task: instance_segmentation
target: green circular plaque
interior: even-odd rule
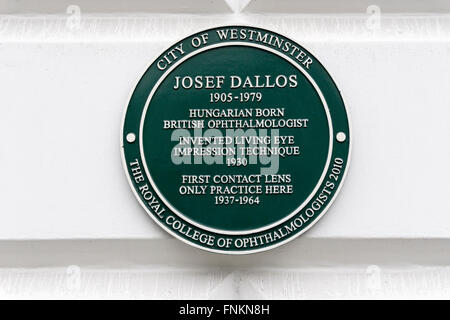
[[[158,57],[148,68],[134,89],[123,120],[121,143],[124,166],[132,188],[142,206],[155,221],[171,234],[194,246],[211,251],[237,254],[257,252],[278,246],[305,232],[325,213],[339,190],[346,173],[351,139],[347,114],[342,98],[334,82],[319,61],[300,45],[281,35],[261,28],[233,26],[210,29],[190,36],[175,44]]]

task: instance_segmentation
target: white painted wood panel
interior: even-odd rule
[[[166,236],[145,214],[130,191],[121,166],[119,140],[121,117],[131,90],[149,63],[167,46],[194,31],[215,25],[210,18],[202,16],[186,16],[166,19],[149,15],[141,17],[137,26],[148,27],[148,23],[154,23],[155,34],[136,31],[113,33],[113,26],[126,29],[133,17],[110,17],[106,20],[90,15],[74,30],[52,26],[50,22],[59,21],[63,23],[67,17],[45,17],[48,29],[42,33],[35,27],[29,30],[22,17],[11,18],[0,35],[0,85],[2,89],[2,106],[0,110],[1,193],[0,212],[0,239],[159,238]],[[449,190],[450,126],[447,121],[450,116],[450,63],[449,20],[447,16],[401,20],[389,17],[381,21],[381,27],[373,32],[367,28],[364,18],[339,17],[351,24],[344,26],[334,19],[270,16],[241,14],[232,17],[222,16],[217,22],[250,24],[269,27],[294,39],[310,50],[328,69],[344,96],[351,119],[353,132],[353,147],[349,173],[341,193],[325,218],[304,236],[315,238],[448,238],[450,234],[450,203],[446,201]],[[405,28],[393,38],[390,28],[396,22]],[[332,37],[335,24],[341,25],[341,35]],[[325,31],[313,32],[315,26],[323,27]],[[179,21],[191,21],[184,29]],[[304,29],[295,27],[303,23],[309,26]],[[416,23],[413,31],[405,27]]]
[[[341,1],[338,7],[333,0],[309,1],[230,0],[226,1],[78,1],[76,7],[69,1],[0,0],[0,298],[247,298],[448,298],[450,280],[448,247],[450,239],[449,170],[450,146],[450,21],[448,1],[377,1],[377,5],[361,0]],[[207,28],[226,24],[246,24],[271,29],[291,37],[311,51],[327,68],[344,96],[353,126],[353,150],[348,177],[338,198],[323,219],[302,237],[275,250],[243,257],[225,256],[204,252],[172,239],[158,228],[139,205],[128,186],[121,164],[119,142],[121,117],[131,90],[149,63],[168,46],[191,33]]]

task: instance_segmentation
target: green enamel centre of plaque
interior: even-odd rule
[[[335,84],[320,62],[305,49],[291,40],[273,32],[252,27],[222,27],[197,33],[175,44],[153,62],[139,81],[130,99],[123,122],[122,141],[124,165],[134,192],[150,216],[169,232],[184,241],[207,250],[228,253],[247,253],[261,251],[282,244],[304,232],[317,221],[328,208],[339,189],[346,172],[350,146],[349,124],[344,104]]]

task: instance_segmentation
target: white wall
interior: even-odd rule
[[[450,146],[450,90],[450,19],[446,2],[435,2],[420,10],[434,13],[417,15],[417,6],[405,7],[373,7],[360,11],[361,1],[355,6],[348,2],[348,13],[331,14],[329,2],[325,11],[319,4],[313,11],[284,0],[276,9],[266,2],[230,1],[231,7],[221,1],[208,2],[194,15],[195,7],[189,6],[189,14],[177,13],[179,7],[149,6],[145,14],[122,13],[116,8],[103,11],[81,5],[81,15],[76,7],[56,9],[51,1],[45,1],[44,13],[61,13],[57,15],[31,14],[27,2],[0,1],[7,8],[3,12],[16,14],[0,16],[0,85],[1,91],[0,128],[0,238],[4,246],[14,240],[148,239],[165,241],[170,238],[154,224],[137,202],[128,186],[121,164],[119,142],[121,117],[131,91],[148,64],[167,47],[188,34],[213,26],[229,24],[249,24],[274,30],[294,39],[308,49],[323,63],[337,83],[344,97],[352,121],[353,147],[349,173],[339,196],[324,218],[297,241],[300,250],[302,241],[325,241],[313,247],[320,252],[339,238],[349,241],[347,255],[358,256],[364,249],[353,251],[351,243],[362,241],[380,241],[387,246],[394,238],[421,241],[425,239],[440,239],[439,249],[446,248],[450,237],[449,170]],[[15,267],[21,266],[20,252],[28,252],[20,246],[17,254],[7,250],[0,254],[1,265]],[[255,262],[241,266],[242,260],[227,260],[232,271],[235,265],[254,271]],[[187,249],[184,244],[170,246],[174,256]],[[409,12],[416,14],[393,15],[388,12]],[[269,252],[263,254],[270,260],[277,253]],[[170,255],[165,259],[162,265],[170,264]],[[73,260],[85,261],[76,253]],[[371,265],[369,259],[357,263]],[[303,252],[294,250],[300,260]],[[326,262],[333,266],[335,257]],[[407,257],[398,264],[409,263]],[[314,15],[302,14],[311,11]]]

